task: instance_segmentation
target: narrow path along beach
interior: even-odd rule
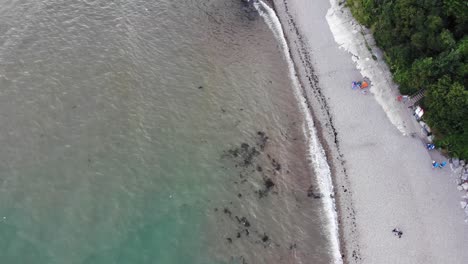
[[[360,32],[352,30],[354,22],[335,0],[274,0],[275,8],[281,20],[304,92],[307,97],[330,163],[335,186],[337,207],[339,212],[341,252],[346,263],[467,263],[468,227],[464,222],[465,215],[459,204],[461,194],[457,191],[451,168],[431,169],[432,158],[419,137],[408,136],[420,133],[411,116],[409,111],[394,101],[398,92],[380,55],[375,62],[366,48],[359,48],[359,42],[364,43],[364,37]],[[351,89],[351,81],[360,80],[365,76],[369,77],[372,83],[369,95]]]

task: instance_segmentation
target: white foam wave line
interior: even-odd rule
[[[324,206],[327,219],[327,229],[329,233],[331,252],[335,263],[343,263],[340,252],[338,229],[338,223],[334,199],[329,199],[329,194],[333,194],[333,186],[331,178],[331,171],[326,159],[325,152],[318,139],[311,114],[302,96],[302,92],[300,86],[289,49],[283,31],[282,26],[274,10],[267,5],[263,1],[259,1],[254,4],[259,13],[265,21],[279,42],[284,53],[289,70],[289,76],[293,84],[294,89],[294,93],[305,117],[306,125],[304,128],[304,133],[307,137],[309,143],[308,154],[319,182],[320,192],[326,195],[322,201]]]
[[[372,87],[370,91],[374,96],[376,100],[381,106],[392,124],[404,135],[409,134],[409,130],[405,125],[405,123],[401,116],[402,106],[394,99],[398,93],[396,86],[393,82],[390,74],[388,68],[381,63],[372,59],[372,54],[368,49],[364,37],[360,33],[361,29],[359,24],[355,22],[348,10],[343,10],[339,5],[336,0],[329,0],[331,5],[327,12],[326,17],[328,24],[336,43],[342,48],[352,54],[352,59],[356,64],[357,69],[359,69],[362,75],[370,78],[372,82]]]

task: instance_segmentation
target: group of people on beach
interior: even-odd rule
[[[391,231],[393,232],[395,236],[398,236],[398,238],[401,238],[403,234],[403,232],[397,228],[395,228]]]
[[[435,168],[440,168],[440,169],[444,168],[447,164],[447,162],[446,161],[440,162],[440,163],[433,160],[432,163],[432,167]],[[427,149],[429,150],[433,150],[435,149],[435,145],[431,143],[427,143],[426,146]]]
[[[446,161],[441,162],[439,163],[433,160],[432,163],[433,168],[439,168],[441,169],[445,167],[447,163]]]
[[[361,81],[353,81],[352,84],[352,89],[355,90],[359,89],[363,95],[368,93],[369,85],[369,81],[366,77]]]

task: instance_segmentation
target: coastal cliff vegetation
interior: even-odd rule
[[[399,84],[401,93],[410,95],[421,89],[425,89],[425,97],[422,103],[426,111],[424,118],[433,129],[436,140],[436,144],[446,150],[450,155],[464,159],[468,159],[468,51],[468,2],[464,0],[346,0],[354,16],[361,24],[370,28],[378,45],[384,52],[384,57],[392,72],[394,80]]]

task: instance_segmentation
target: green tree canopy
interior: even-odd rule
[[[395,80],[400,86],[400,91],[404,94],[411,94],[422,88],[426,89],[426,97],[423,102],[426,112],[425,117],[435,132],[437,143],[445,148],[453,155],[468,159],[468,94],[467,90],[468,80],[468,1],[464,0],[347,0],[354,16],[359,22],[371,28],[377,43],[384,50],[384,56],[393,74]]]

